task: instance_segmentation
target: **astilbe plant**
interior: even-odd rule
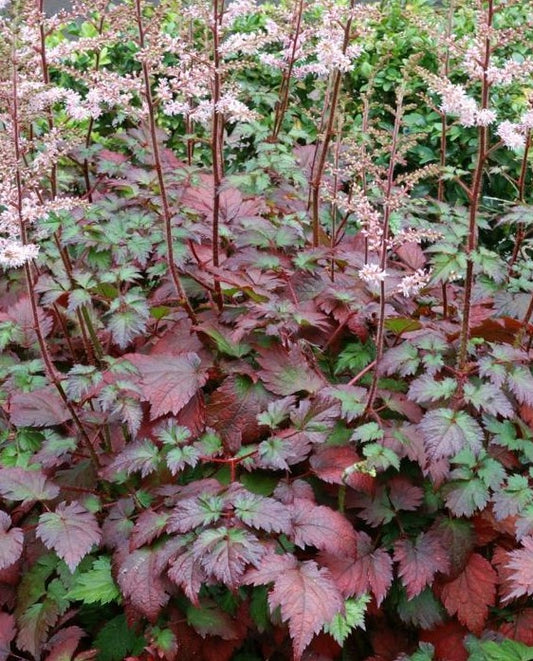
[[[522,47],[532,33],[531,17],[518,2],[465,2],[436,12],[421,1],[403,10],[394,1],[380,9],[335,1],[256,6],[255,2],[109,3],[101,0],[48,19],[37,2],[3,7],[0,103],[0,259],[5,276],[0,287],[0,412],[0,659],[375,659],[530,658],[533,584],[533,548],[531,316],[530,101],[526,93],[533,55]],[[381,75],[385,60],[393,86]],[[383,54],[383,30],[391,47]]]

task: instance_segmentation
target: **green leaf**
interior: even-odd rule
[[[363,453],[366,458],[366,467],[368,471],[378,470],[383,471],[387,470],[391,466],[398,470],[400,467],[400,460],[397,454],[391,449],[383,446],[378,443],[371,443],[364,446]]]
[[[206,333],[215,343],[216,347],[219,352],[235,358],[240,358],[246,355],[251,351],[251,347],[247,344],[234,342],[223,335],[221,332],[214,328],[210,327],[202,327],[202,332]]]
[[[468,636],[466,640],[466,646],[470,654],[469,661],[533,661],[533,647],[530,647],[518,641],[507,639],[500,642],[489,640],[484,641],[475,639],[473,636]]]
[[[383,431],[376,422],[370,422],[358,426],[355,430],[352,435],[351,440],[358,441],[364,443],[370,441],[381,440],[384,435]]]
[[[357,373],[367,366],[375,357],[375,345],[370,341],[363,343],[349,343],[344,350],[339,354],[335,368],[335,375],[347,371]]]
[[[424,374],[412,382],[408,392],[409,398],[417,403],[430,402],[435,402],[442,399],[449,400],[452,396],[457,388],[457,380],[448,377],[438,381],[432,375]]]
[[[338,613],[329,623],[324,626],[324,632],[329,633],[341,647],[353,629],[359,627],[365,630],[365,623],[364,619],[367,606],[371,599],[369,594],[365,593],[359,596],[347,599],[344,605],[344,614]]]
[[[67,596],[69,600],[82,601],[87,604],[98,603],[105,604],[110,602],[119,600],[120,593],[111,575],[111,562],[108,557],[102,556],[94,561],[91,569],[78,575],[76,572],[74,583]]]
[[[97,661],[122,661],[129,655],[136,655],[141,653],[146,644],[145,639],[137,634],[127,626],[125,614],[121,614],[106,623],[99,632],[94,641],[94,645],[98,651]]]

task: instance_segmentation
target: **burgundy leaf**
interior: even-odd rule
[[[297,345],[293,345],[289,352],[279,345],[263,350],[261,355],[256,359],[263,369],[258,374],[269,390],[277,395],[286,396],[303,391],[311,393],[315,393],[325,385],[323,377],[309,367],[305,355]]]
[[[507,568],[513,572],[509,574],[506,587],[508,587],[506,594],[504,596],[505,602],[525,595],[529,595],[533,594],[533,537],[524,537],[521,541],[523,548],[518,549],[508,553],[508,559]]]
[[[298,499],[290,506],[293,528],[292,541],[301,548],[310,545],[322,550],[334,552],[341,554],[350,554],[356,546],[356,536],[353,527],[342,514],[325,506],[314,505],[307,500]]]
[[[54,512],[47,512],[40,515],[37,530],[37,535],[49,549],[55,550],[58,556],[64,560],[72,572],[83,557],[89,553],[93,545],[100,543],[101,535],[95,516],[75,501],[69,504],[59,503]]]
[[[109,547],[114,548],[123,547],[128,545],[129,536],[134,525],[131,519],[135,509],[133,502],[131,498],[124,498],[119,500],[112,506],[106,519],[103,524],[102,529],[103,543]]]
[[[256,416],[265,409],[269,401],[270,397],[260,382],[254,384],[248,377],[241,375],[236,375],[227,378],[222,385],[213,394],[206,411],[210,426],[219,434],[228,450],[233,453],[239,450],[243,442],[248,443],[254,442],[259,436],[259,424]]]
[[[206,573],[201,565],[192,549],[188,549],[174,559],[171,563],[168,573],[170,579],[184,590],[185,594],[190,599],[193,604],[198,604],[198,596],[201,588],[207,579]]]
[[[232,497],[231,501],[235,510],[235,515],[244,523],[252,528],[261,529],[269,532],[273,532],[289,534],[292,530],[291,518],[287,506],[274,499],[254,494],[242,489],[236,495]]]
[[[259,569],[248,571],[245,581],[257,585],[274,581],[274,585],[269,594],[269,606],[272,612],[280,606],[282,620],[288,622],[289,630],[293,643],[295,661],[299,660],[314,635],[320,631],[325,624],[330,622],[336,614],[342,611],[344,602],[341,595],[328,570],[317,566],[312,560],[300,563],[292,556],[283,556],[269,555],[263,560]]]
[[[80,627],[74,626],[70,626],[64,629],[60,629],[50,640],[47,645],[50,652],[45,661],[71,661],[82,637],[86,635],[84,631]]]
[[[141,375],[140,385],[143,393],[143,398],[151,404],[151,415],[152,419],[159,417],[167,413],[178,414],[189,401],[205,383],[207,379],[207,374],[205,369],[201,367],[201,361],[197,354],[191,352],[177,356],[161,354],[152,355],[134,354],[127,354],[123,356],[138,369]]]
[[[169,516],[168,512],[159,512],[149,509],[141,513],[137,519],[130,536],[130,548],[133,550],[151,542],[165,532]]]
[[[427,585],[431,585],[436,572],[446,573],[449,568],[449,559],[443,547],[436,537],[422,533],[413,541],[405,539],[397,541],[395,545],[394,560],[399,563],[399,574],[406,588],[408,598],[411,599],[418,595]]]
[[[124,596],[131,604],[135,608],[152,622],[156,620],[162,608],[170,599],[163,579],[161,575],[168,558],[162,549],[143,548],[134,551],[126,556],[117,573],[117,580]]]
[[[357,532],[357,551],[343,557],[335,554],[321,554],[320,557],[324,564],[329,568],[336,583],[345,596],[360,595],[371,590],[375,596],[378,607],[385,597],[392,582],[393,576],[392,570],[393,562],[388,553],[383,549],[373,549],[371,538],[365,532]]]
[[[62,424],[71,418],[71,414],[61,398],[59,396],[55,387],[49,385],[31,392],[15,392],[10,398],[10,416],[12,424],[20,427],[29,426],[42,427]]]
[[[213,523],[219,520],[223,513],[225,502],[223,498],[219,495],[206,493],[193,498],[184,499],[179,501],[174,508],[169,519],[167,528],[169,532],[185,533],[199,527]]]
[[[257,566],[266,551],[254,535],[243,529],[221,527],[216,529],[209,529],[202,532],[194,543],[192,549],[193,553],[201,564],[205,572],[234,590],[240,585],[240,580],[247,566],[251,564]]]
[[[392,505],[396,510],[412,511],[417,509],[421,504],[424,498],[424,492],[422,488],[414,485],[407,479],[400,476],[396,476],[390,480],[388,484],[389,488],[389,498]]]
[[[0,661],[7,661],[11,653],[11,642],[14,638],[16,632],[14,616],[4,612],[0,612]]]
[[[39,659],[50,628],[56,624],[59,614],[59,607],[57,603],[48,597],[43,602],[39,602],[32,605],[23,612],[21,616],[17,618],[18,632],[16,642],[18,647],[23,650],[30,653],[34,658]]]
[[[24,534],[22,528],[13,528],[9,529],[11,525],[11,517],[6,513],[0,510],[0,570],[10,566],[18,560],[22,552],[24,538]]]
[[[361,460],[360,457],[353,448],[346,446],[318,446],[310,460],[311,467],[317,476],[325,482],[337,484],[345,484],[345,479],[344,471],[350,466]]]
[[[8,308],[7,315],[12,318],[22,330],[23,336],[20,343],[24,346],[29,347],[38,341],[35,331],[35,324],[30,296],[24,295],[13,305]],[[47,337],[53,328],[53,320],[51,316],[45,312],[43,308],[39,306],[37,310],[39,321],[40,330],[44,337]]]
[[[479,635],[483,629],[489,612],[489,607],[495,604],[497,575],[490,562],[477,553],[473,553],[463,571],[452,581],[446,583],[442,589],[441,598],[443,604],[450,615],[457,614],[458,620],[474,633]]]
[[[149,440],[138,441],[126,446],[102,472],[106,479],[113,480],[118,472],[124,472],[129,475],[134,472],[140,472],[141,476],[145,477],[155,470],[157,466],[159,455],[158,448]]]
[[[59,488],[54,484],[48,481],[46,477],[41,471],[35,470],[26,470],[22,468],[14,467],[12,468],[0,468],[0,494],[4,497],[11,500],[22,501],[50,500],[56,497],[59,493]]]

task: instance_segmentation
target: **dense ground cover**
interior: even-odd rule
[[[3,2],[0,47],[0,349],[0,659],[63,660],[234,659],[507,661],[533,659],[533,377],[531,371],[533,292],[531,169],[533,11],[528,3],[498,0],[387,2],[373,5],[327,0],[256,5],[252,0],[167,1],[160,4],[91,2],[47,19],[36,2]]]

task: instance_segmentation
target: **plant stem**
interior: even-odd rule
[[[310,199],[312,234],[312,247],[318,247],[320,226],[319,221],[320,195],[320,189],[330,143],[334,133],[333,129],[335,124],[337,106],[342,78],[342,74],[339,69],[335,69],[332,75],[332,90],[329,105],[323,110],[327,118],[323,138],[318,140],[315,149],[312,168],[310,186]],[[352,11],[355,5],[355,0],[350,0],[349,13],[344,29],[342,52],[344,55],[349,44],[352,21]]]
[[[79,432],[84,446],[89,453],[96,468],[100,468],[100,462],[92,443],[72,403],[68,399],[61,383],[60,377],[54,365],[42,330],[37,303],[37,297],[34,285],[31,263],[26,260],[24,267],[26,283],[32,314],[34,329],[44,365],[46,375],[51,384],[55,387],[59,395],[69,412]],[[16,64],[16,59],[13,52],[12,63],[12,76],[13,110],[12,118],[13,128],[13,140],[15,160],[15,183],[17,194],[18,220],[21,244],[26,246],[28,242],[25,222],[22,211],[23,205],[23,187],[20,166],[21,159],[19,127],[18,98],[18,78]]]
[[[277,104],[273,130],[270,139],[271,143],[277,141],[288,106],[290,83],[296,59],[296,55],[301,28],[304,4],[304,0],[298,0],[295,10],[293,23],[295,26],[293,35],[291,53],[287,67],[283,73],[279,94],[279,99]]]
[[[469,221],[467,243],[465,249],[467,261],[465,280],[460,339],[457,363],[457,368],[461,373],[464,369],[467,361],[468,351],[468,344],[470,336],[470,324],[474,278],[474,271],[473,254],[477,247],[478,235],[477,219],[482,191],[482,180],[488,149],[488,128],[481,125],[478,129],[478,152],[476,165],[472,178],[469,197]],[[490,82],[487,77],[487,71],[489,67],[491,54],[491,43],[488,35],[485,39],[485,50],[482,64],[483,68],[483,74],[481,96],[481,109],[487,109],[489,105]],[[493,0],[488,0],[487,17],[487,28],[491,27],[494,13]]]
[[[183,286],[175,263],[174,256],[172,230],[172,217],[162,165],[157,137],[157,130],[154,104],[151,89],[150,74],[147,62],[143,58],[142,68],[146,101],[148,111],[149,127],[152,151],[162,206],[167,254],[167,263],[170,275],[178,296],[180,303],[186,311],[193,324],[197,324],[197,318]],[[135,0],[136,18],[139,36],[139,45],[142,51],[145,46],[145,33],[143,23],[141,7],[141,0]]]
[[[400,88],[397,93],[394,127],[391,141],[390,154],[384,193],[383,225],[381,241],[380,262],[380,270],[385,272],[387,264],[388,239],[390,228],[390,202],[394,181],[394,174],[398,149],[398,142],[403,114],[403,89]],[[385,325],[385,307],[386,301],[384,280],[380,280],[379,311],[376,340],[376,356],[375,361],[376,367],[374,371],[365,409],[365,413],[372,413],[374,400],[376,396],[379,377],[379,364],[383,355],[384,349]]]
[[[214,66],[213,83],[213,115],[211,141],[211,147],[213,171],[213,205],[212,238],[213,268],[218,269],[220,261],[219,248],[220,238],[219,233],[220,211],[220,198],[223,175],[223,146],[224,124],[223,116],[217,107],[221,97],[221,88],[222,82],[220,68],[221,63],[219,53],[220,27],[223,11],[224,0],[213,0],[212,30],[213,46],[213,62]],[[223,309],[223,301],[220,282],[217,274],[215,274],[214,284],[215,298],[219,310]]]

